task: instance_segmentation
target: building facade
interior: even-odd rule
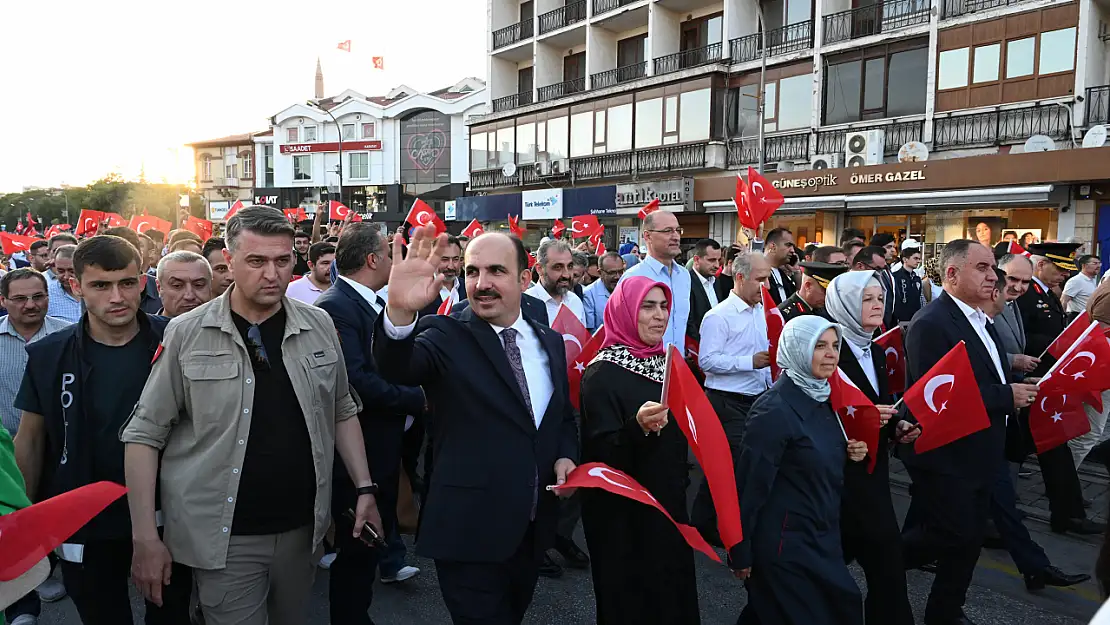
[[[204,199],[207,219],[217,221],[224,219],[231,205],[238,200],[248,203],[252,201],[255,182],[255,155],[254,132],[187,144],[194,150],[196,190]]]
[[[490,111],[470,126],[471,191],[510,196],[541,190],[612,186],[617,197],[642,199],[692,185],[692,197],[671,196],[688,244],[705,235],[730,243],[738,229],[732,197],[736,172],[765,161],[764,171],[789,199],[767,226],[789,226],[799,242],[834,243],[845,226],[915,238],[932,245],[988,227],[995,242],[1012,231],[1041,240],[1078,238],[1098,245],[1102,236],[1101,191],[1110,173],[1084,165],[1105,160],[1102,147],[1081,148],[1087,130],[1110,120],[1110,69],[1107,62],[1107,6],[1088,0],[641,0],[488,0],[488,66]],[[618,214],[614,205],[607,246],[633,232],[635,219]],[[1088,145],[1100,146],[1105,133],[1096,127]],[[488,200],[518,214],[514,200]],[[1025,172],[1025,178],[991,175],[996,170]],[[1050,173],[1030,171],[1029,162],[1045,165]],[[592,207],[563,205],[572,214]],[[1022,152],[1052,150],[1048,158]]]

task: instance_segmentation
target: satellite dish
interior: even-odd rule
[[[1105,145],[1107,138],[1107,128],[1103,125],[1096,125],[1088,129],[1084,136],[1082,144],[1083,148],[1094,147],[1101,147]]]
[[[795,169],[794,163],[791,161],[787,161],[778,161],[776,165],[776,172],[793,172]]]
[[[901,146],[898,152],[898,162],[905,163],[927,161],[929,154],[928,150],[924,143],[917,141],[909,141]]]
[[[1028,138],[1024,144],[1024,152],[1045,152],[1055,150],[1055,144],[1054,140],[1047,136],[1039,133]]]
[[[511,177],[515,175],[517,171],[517,168],[515,164],[510,161],[503,166],[502,170],[502,174],[506,177]]]

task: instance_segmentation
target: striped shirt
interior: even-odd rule
[[[6,317],[0,320],[0,419],[4,428],[14,436],[19,426],[21,411],[14,408],[13,404],[23,379],[28,358],[25,346],[72,324],[62,319],[47,316],[38,332],[28,341],[11,326],[10,319]]]
[[[81,320],[82,312],[82,303],[64,290],[59,280],[49,281],[48,287],[49,301],[48,315],[52,317],[57,317],[70,323],[76,323]]]

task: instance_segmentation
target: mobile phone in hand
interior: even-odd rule
[[[360,532],[359,540],[369,547],[374,548],[385,549],[387,545],[384,540],[377,532],[371,524],[364,522]],[[353,509],[348,509],[344,514],[353,524],[356,519]]]

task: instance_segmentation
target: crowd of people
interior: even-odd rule
[[[328,567],[330,623],[369,625],[374,582],[399,583],[415,576],[401,534],[416,531],[416,552],[433,560],[442,599],[456,624],[522,623],[539,576],[559,577],[564,566],[591,569],[598,623],[700,623],[694,551],[665,515],[602,490],[552,492],[582,463],[604,463],[643,484],[676,522],[691,524],[724,554],[748,596],[739,624],[913,624],[904,571],[918,567],[935,575],[923,616],[926,625],[971,624],[963,608],[980,549],[993,542],[1009,551],[1029,590],[1082,583],[1090,576],[1057,569],[1021,522],[1012,475],[1035,452],[1044,479],[1054,533],[1102,534],[1107,528],[1089,518],[1076,467],[1088,458],[1110,463],[1110,448],[1102,441],[1110,399],[1087,408],[1090,433],[1036,454],[1026,416],[1053,358],[1043,353],[1078,313],[1110,326],[1110,283],[1098,283],[1098,258],[1076,255],[1077,243],[1031,243],[1023,255],[1005,241],[992,248],[971,240],[953,240],[925,263],[917,241],[847,229],[837,245],[796,247],[789,229],[770,229],[758,250],[701,239],[681,265],[683,230],[674,214],[659,210],[643,218],[643,241],[597,256],[561,238],[545,238],[533,253],[517,237],[491,232],[469,240],[422,227],[388,236],[373,223],[346,223],[300,231],[275,209],[247,206],[230,218],[222,238],[108,227],[81,240],[66,233],[35,242],[0,279],[0,412],[28,498],[36,502],[100,480],[125,484],[129,491],[55,551],[62,583],[52,579],[6,609],[9,624],[35,625],[42,602],[70,595],[84,625],[131,623],[130,582],[144,595],[147,624],[303,624],[315,571]],[[684,352],[723,428],[735,471],[744,540],[724,545],[708,481],[693,484],[688,442],[660,400],[671,345]],[[963,341],[990,420],[990,427],[930,451],[914,451],[922,426],[897,395]],[[830,403],[830,379],[840,372],[879,409],[881,428],[877,448],[849,439]],[[605,340],[583,371],[575,405],[563,337],[550,326],[567,312],[592,333],[603,327]],[[899,526],[888,483],[892,455],[904,463],[912,480],[910,511]],[[878,335],[902,327],[908,378],[893,381]],[[776,345],[768,338],[766,294],[786,322]],[[852,561],[865,573],[863,592],[848,572]]]

